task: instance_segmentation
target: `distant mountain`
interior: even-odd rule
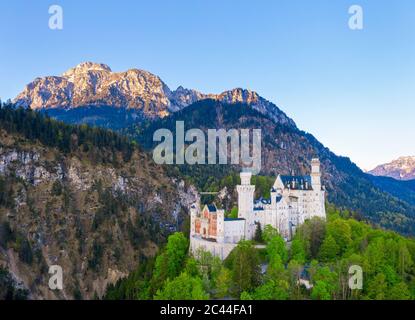
[[[82,107],[93,107],[110,106],[125,109],[131,109],[139,112],[136,116],[148,118],[162,118],[173,112],[178,111],[197,101],[209,98],[227,103],[246,103],[256,110],[282,123],[296,124],[289,118],[274,104],[261,97],[255,92],[239,88],[227,91],[220,94],[204,94],[195,90],[179,87],[173,91],[157,76],[147,71],[135,69],[117,73],[112,71],[108,65],[89,62],[84,62],[71,69],[59,76],[50,76],[36,79],[27,85],[23,91],[13,100],[17,105],[37,109],[57,109],[61,111]],[[78,112],[74,111],[71,114],[78,118],[83,111]]]
[[[410,180],[415,179],[415,156],[408,156],[404,157],[401,157],[389,163],[383,164],[378,166],[369,172],[371,174],[377,176],[384,176],[393,178],[399,180]]]

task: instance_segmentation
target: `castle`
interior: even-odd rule
[[[254,238],[257,227],[263,228],[267,225],[273,226],[286,241],[290,241],[295,232],[297,226],[301,225],[304,221],[313,217],[325,218],[325,189],[321,182],[320,159],[311,159],[311,174],[306,176],[294,176],[278,175],[270,191],[270,199],[261,198],[254,201],[255,186],[251,184],[251,172],[245,171],[240,172],[241,184],[237,186],[238,200],[238,218],[226,218],[224,210],[218,208],[214,205],[205,205],[201,211],[198,204],[193,204],[190,211],[191,217],[190,246],[191,252],[195,253],[200,249],[210,252],[224,260],[241,239],[250,240]]]

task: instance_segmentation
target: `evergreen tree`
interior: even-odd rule
[[[302,240],[305,244],[306,258],[311,259],[317,258],[321,245],[325,237],[326,231],[326,223],[323,219],[316,217],[311,218],[313,219],[308,220],[297,229],[297,233],[296,237]]]
[[[288,265],[287,267],[287,271],[289,275],[289,279],[291,295],[291,298],[296,300],[302,298],[301,292],[300,281],[302,272],[304,268],[302,264],[295,260],[291,260]]]
[[[19,257],[22,261],[29,265],[31,265],[33,261],[33,253],[31,245],[27,238],[19,238],[18,240],[18,244],[19,252],[18,250]]]
[[[158,290],[154,298],[156,300],[205,300],[209,298],[209,295],[204,291],[202,281],[199,277],[192,277],[185,272],[180,275],[172,280],[168,279],[162,289]]]
[[[181,232],[176,232],[168,237],[168,241],[165,249],[163,253],[156,258],[154,274],[151,283],[151,293],[155,293],[163,284],[167,279],[172,279],[176,277],[182,270],[185,265],[187,255],[188,245],[188,241]]]
[[[291,244],[290,253],[290,258],[304,264],[306,260],[306,255],[304,247],[305,247],[303,242],[301,239],[295,238],[294,238]]]
[[[409,290],[407,285],[402,281],[401,281],[390,288],[388,292],[387,298],[391,300],[407,300],[411,299],[411,294]]]
[[[342,254],[348,249],[352,242],[351,233],[351,229],[347,221],[340,219],[335,219],[334,221],[330,221],[327,226],[327,231],[328,235],[331,235],[337,244],[339,252],[339,254]]]
[[[230,288],[232,283],[232,276],[231,271],[224,267],[222,267],[216,279],[216,283],[215,290],[216,288],[215,296],[218,298],[222,298],[226,297],[229,293]]]
[[[246,291],[243,291],[240,295],[240,300],[253,300],[253,299],[250,293]]]
[[[324,240],[321,246],[319,256],[321,260],[325,262],[332,261],[338,256],[339,252],[339,248],[336,242],[336,241],[331,234],[328,234],[326,238]]]
[[[277,234],[277,235],[273,236],[268,242],[266,248],[267,256],[269,261],[272,261],[273,258],[278,255],[281,259],[282,263],[285,263],[288,259],[288,253],[286,247],[286,245],[282,237]]]
[[[369,281],[367,289],[367,293],[366,297],[371,300],[385,300],[387,296],[387,285],[385,275],[381,273],[379,273],[373,278]]]
[[[263,240],[262,234],[262,230],[260,222],[257,222],[256,224],[256,228],[255,232],[254,239],[256,242],[261,243]]]
[[[239,296],[242,291],[249,291],[255,288],[259,284],[260,280],[260,270],[258,253],[250,241],[241,241],[233,251],[232,255],[229,260],[231,266],[233,283],[235,287],[233,288],[235,293]]]
[[[254,295],[253,295],[255,300],[287,300],[289,296],[288,290],[289,288],[289,283],[284,280],[270,280],[265,283],[257,288],[256,289]]]
[[[273,228],[271,225],[267,224],[264,229],[263,231],[263,235],[262,237],[263,239],[266,243],[270,241],[273,237],[278,236],[278,232],[277,229]]]
[[[324,281],[320,280],[316,282],[312,290],[311,297],[315,300],[330,300],[331,298],[331,296],[329,291],[328,284]]]

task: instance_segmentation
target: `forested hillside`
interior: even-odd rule
[[[198,252],[197,259],[187,254],[188,240],[182,233],[176,233],[169,237],[166,247],[161,250],[156,258],[148,261],[128,277],[109,287],[105,299],[202,299],[225,298],[271,300],[304,299],[329,300],[361,299],[378,300],[393,299],[402,300],[415,298],[415,241],[401,236],[393,232],[375,229],[364,223],[352,219],[348,211],[337,210],[334,206],[328,205],[328,222],[315,218],[300,226],[289,248],[273,228],[267,226],[262,234],[256,235],[257,240],[266,245],[265,249],[257,249],[253,246],[259,242],[241,241],[224,262],[205,252]],[[352,265],[361,267],[363,271],[362,290],[350,290],[349,285],[349,269]]]
[[[407,202],[412,205],[415,205],[415,180],[406,180],[408,181],[401,180],[397,180],[389,177],[377,176],[369,176],[369,177],[374,184],[383,190],[388,192],[393,195]]]
[[[225,104],[210,100],[205,100],[196,103],[166,118],[133,127],[122,131],[140,143],[146,150],[151,150],[158,143],[153,141],[153,133],[160,128],[167,128],[174,133],[176,121],[184,121],[185,129],[199,128],[205,131],[212,128],[221,129],[262,129],[262,175],[276,176],[278,174],[308,174],[310,170],[310,160],[314,157],[319,157],[322,165],[322,180],[327,189],[328,200],[341,208],[346,208],[357,212],[369,220],[386,228],[396,230],[404,234],[415,234],[415,207],[413,190],[398,182],[392,186],[374,182],[372,176],[366,174],[346,157],[337,156],[319,142],[310,134],[300,130],[289,123],[277,123],[266,116],[243,104]],[[178,165],[177,170],[204,191],[210,190],[212,185],[234,172],[238,172],[240,168],[235,166],[215,165]]]
[[[116,108],[104,105],[102,106],[90,106],[80,107],[73,109],[59,109],[61,108],[43,109],[39,111],[66,123],[75,125],[80,124],[87,124],[91,126],[97,126],[103,128],[115,130],[119,130],[133,125],[140,121],[144,121],[145,117],[141,111],[134,109]]]
[[[20,299],[22,291],[29,298],[49,298],[54,299],[91,298],[102,295],[107,285],[126,275],[149,257],[153,256],[159,246],[164,244],[167,236],[172,232],[180,230],[187,215],[188,206],[196,200],[195,190],[178,179],[170,177],[161,167],[155,166],[150,157],[127,139],[113,132],[84,125],[72,126],[50,119],[39,113],[28,110],[15,109],[11,106],[2,106],[0,110],[0,282],[11,288],[0,294]],[[53,290],[48,289],[48,267],[57,264],[63,268],[64,290]]]

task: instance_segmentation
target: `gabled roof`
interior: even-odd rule
[[[235,221],[246,220],[244,218],[224,218],[224,221]]]
[[[217,208],[215,204],[213,202],[212,204],[208,204],[203,207],[203,212],[205,209],[206,208],[207,208],[210,214],[211,213],[215,213],[217,212]]]
[[[269,198],[262,198],[262,197],[254,201],[254,210],[264,210],[263,206],[261,205],[267,204],[271,204],[271,199]],[[275,197],[277,203],[281,201],[282,199],[282,195],[277,195],[276,198]]]
[[[211,204],[207,206],[209,211],[212,212],[216,212],[217,210],[216,205],[215,204]]]
[[[254,203],[257,204],[269,204],[271,203],[271,199],[267,198],[260,197],[260,198],[255,200]]]
[[[308,176],[296,176],[284,175],[280,175],[281,180],[286,188],[289,188],[293,190],[314,190],[312,189],[311,180],[311,176],[307,175]]]

